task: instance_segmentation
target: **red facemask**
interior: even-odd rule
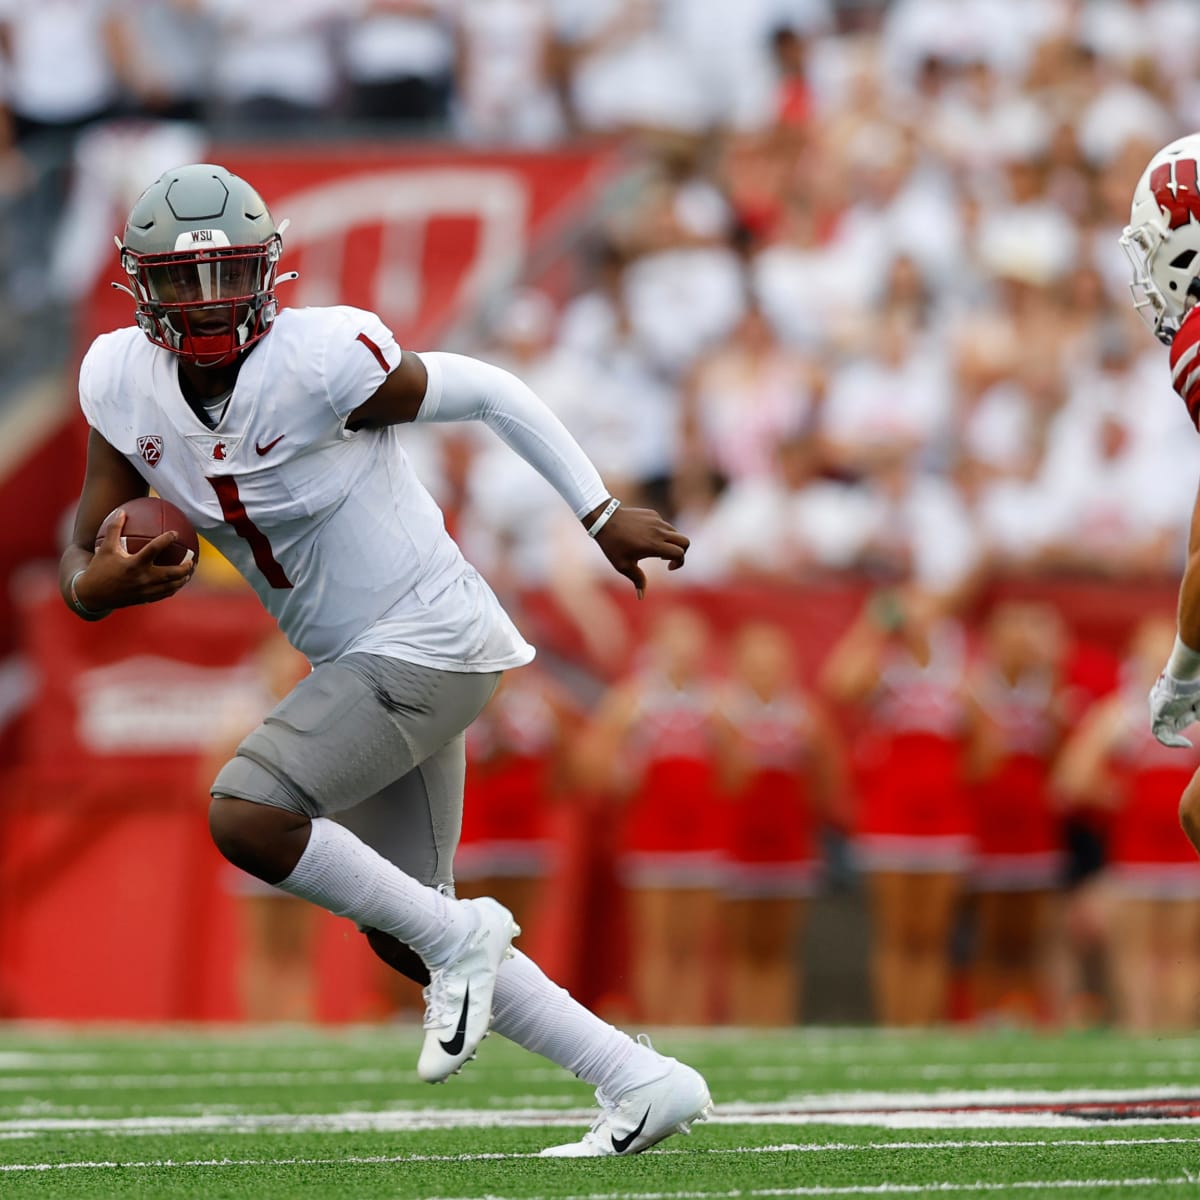
[[[273,289],[281,244],[277,235],[264,243],[189,250],[183,252],[139,255],[125,248],[121,261],[130,279],[137,307],[137,323],[152,342],[202,367],[221,366],[234,361],[241,352],[267,334],[276,314],[277,304]]]

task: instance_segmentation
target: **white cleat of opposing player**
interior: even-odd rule
[[[496,976],[501,962],[512,954],[511,941],[521,933],[510,912],[495,900],[485,897],[462,902],[476,909],[480,925],[468,938],[457,956],[442,967],[431,971],[430,984],[423,990],[426,1004],[424,1041],[417,1068],[420,1078],[429,1083],[443,1082],[473,1056],[490,1025]]]
[[[602,1109],[600,1116],[580,1141],[546,1148],[539,1153],[544,1157],[579,1157],[624,1156],[638,1153],[677,1133],[689,1134],[694,1122],[707,1119],[711,1115],[713,1107],[707,1084],[701,1075],[689,1066],[669,1058],[663,1060],[669,1067],[663,1076],[646,1084],[633,1088],[613,1101],[597,1090],[596,1097]]]

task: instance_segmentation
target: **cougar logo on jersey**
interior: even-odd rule
[[[210,434],[189,434],[187,436],[189,442],[200,454],[208,462],[224,463],[233,458],[237,451],[241,441],[240,437],[220,437]]]
[[[157,467],[162,458],[163,450],[163,439],[157,435],[146,435],[138,438],[136,442],[138,453],[151,468]]]

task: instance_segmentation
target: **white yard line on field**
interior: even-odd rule
[[[965,1149],[1012,1150],[1067,1148],[1102,1148],[1177,1145],[1196,1145],[1195,1138],[1149,1138],[1033,1140],[1001,1141],[985,1140],[849,1143],[802,1143],[747,1147],[686,1150],[654,1150],[655,1155],[701,1154],[727,1156],[746,1154],[781,1153],[799,1154],[889,1152],[934,1152]],[[108,1160],[18,1164],[0,1164],[0,1172],[40,1172],[119,1168],[123,1170],[198,1167],[236,1167],[358,1165],[414,1163],[457,1163],[482,1161],[536,1159],[537,1153],[498,1152],[450,1155],[414,1154],[370,1156],[341,1156],[334,1158],[234,1158],[182,1160],[164,1159],[119,1163]]]
[[[1154,1103],[1191,1095],[1182,1089],[1032,1091],[991,1089],[929,1093],[845,1093],[779,1102],[720,1104],[712,1119],[717,1124],[763,1126],[840,1125],[899,1129],[1068,1128],[1112,1126],[1108,1115],[1059,1111],[1076,1105],[1149,1106],[1152,1112],[1128,1113],[1130,1122],[1181,1125],[1200,1123],[1193,1115],[1153,1110]],[[545,1128],[588,1124],[596,1115],[593,1107],[459,1108],[439,1107],[345,1110],[333,1113],[208,1111],[191,1115],[113,1116],[28,1114],[0,1120],[0,1138],[29,1134],[136,1136],[229,1133],[399,1133],[446,1129],[510,1127]]]
[[[1013,1088],[957,1089],[906,1092],[878,1090],[813,1093],[801,1098],[746,1104],[738,1102],[720,1105],[721,1112],[811,1112],[879,1110],[910,1110],[979,1107],[999,1105],[1076,1104],[1118,1104],[1162,1100],[1200,1098],[1197,1088],[1183,1085],[1165,1085],[1156,1087],[1112,1088],[1017,1089]]]
[[[1074,1063],[1070,1062],[963,1063],[959,1064],[933,1063],[887,1066],[854,1065],[846,1067],[845,1073],[849,1079],[869,1078],[884,1075],[900,1078],[940,1079],[966,1077],[989,1078],[1023,1078],[1052,1077],[1073,1074],[1097,1076],[1159,1075],[1177,1077],[1196,1074],[1200,1069],[1200,1061],[1163,1060],[1136,1062],[1127,1061]]]
[[[495,1111],[471,1120],[403,1113],[271,1114],[262,1116],[178,1118],[164,1117],[12,1122],[13,1129],[0,1129],[0,1141],[50,1134],[67,1137],[94,1135],[130,1137],[198,1134],[407,1133],[475,1128],[567,1128],[587,1126],[595,1116],[595,1109],[529,1118]],[[968,1112],[868,1111],[825,1114],[787,1113],[764,1115],[719,1114],[709,1119],[713,1124],[797,1127],[809,1126],[870,1127],[900,1130],[1075,1129],[1112,1127],[1111,1119],[1046,1113],[1021,1113],[980,1110]],[[1200,1125],[1200,1117],[1171,1117],[1130,1120],[1129,1124],[1185,1126]]]
[[[0,1091],[28,1092],[50,1090],[97,1090],[182,1089],[198,1087],[288,1087],[312,1083],[334,1086],[340,1083],[412,1083],[412,1071],[365,1069],[353,1070],[214,1071],[198,1072],[194,1074],[173,1073],[47,1076],[0,1076]]]
[[[288,1088],[313,1085],[329,1086],[373,1084],[383,1085],[414,1084],[418,1080],[412,1067],[389,1069],[363,1067],[359,1069],[313,1070],[270,1070],[208,1071],[192,1073],[162,1072],[143,1074],[83,1074],[6,1076],[0,1072],[0,1092],[17,1092],[26,1093],[65,1090],[87,1091],[154,1090],[190,1089],[215,1087],[230,1088]],[[575,1090],[575,1082],[569,1074],[560,1070],[553,1075],[567,1090]],[[551,1096],[544,1101],[551,1106],[558,1102]]]
[[[1195,1188],[1198,1177],[1185,1175],[1177,1177],[1156,1178],[1152,1177],[1110,1179],[955,1183],[947,1182],[837,1186],[814,1186],[786,1188],[739,1189],[734,1191],[604,1192],[556,1197],[552,1200],[730,1200],[748,1197],[803,1197],[881,1195],[916,1195],[1001,1192],[1012,1190],[1075,1190],[1092,1191],[1099,1187],[1136,1188],[1189,1185]],[[551,1200],[551,1197],[521,1196],[511,1200]],[[481,1200],[509,1200],[505,1197],[489,1193]],[[444,1197],[433,1197],[429,1200],[451,1200]],[[475,1198],[456,1198],[456,1200],[475,1200]]]
[[[0,1092],[32,1093],[61,1090],[85,1091],[162,1090],[205,1088],[288,1088],[300,1086],[391,1085],[415,1083],[414,1073],[407,1067],[260,1069],[242,1059],[239,1070],[208,1070],[192,1072],[154,1070],[143,1073],[60,1073],[7,1075],[0,1068]],[[848,1079],[865,1080],[880,1078],[939,1080],[970,1079],[1052,1078],[1076,1073],[1088,1076],[1115,1076],[1146,1075],[1177,1079],[1200,1074],[1200,1060],[1165,1060],[1140,1062],[962,1064],[930,1063],[899,1067],[875,1066],[847,1067],[843,1073]],[[719,1065],[705,1070],[711,1080],[783,1081],[803,1084],[806,1076],[824,1069],[814,1066],[747,1066]],[[505,1080],[538,1083],[560,1082],[567,1091],[575,1089],[575,1083],[564,1071],[546,1068],[491,1070],[489,1074],[503,1074]],[[548,1097],[546,1103],[552,1106],[558,1101]],[[475,1077],[485,1072],[474,1069]]]
[[[0,1054],[0,1092],[182,1090],[197,1087],[279,1087],[410,1084],[415,1079],[411,1068],[399,1064],[394,1068],[366,1067],[337,1067],[335,1058],[325,1058],[320,1066],[300,1068],[269,1066],[255,1067],[243,1057],[227,1060],[230,1067],[237,1063],[241,1070],[215,1069],[224,1066],[221,1058],[206,1058],[203,1070],[181,1070],[179,1061],[163,1057],[163,1065],[174,1069],[155,1069],[154,1062],[144,1062],[145,1072],[105,1073],[94,1055],[38,1056],[38,1054]],[[856,1080],[1056,1079],[1066,1075],[1161,1076],[1165,1079],[1183,1079],[1200,1074],[1200,1060],[1156,1060],[1141,1062],[1098,1062],[914,1063],[909,1066],[884,1066],[880,1062],[844,1068],[845,1079]],[[791,1066],[713,1066],[705,1070],[709,1080],[780,1081],[803,1085],[810,1074],[828,1075],[828,1069],[818,1062]],[[473,1067],[473,1075],[502,1074],[506,1080],[540,1084],[571,1083],[569,1076],[557,1068],[501,1068]],[[48,1069],[46,1074],[5,1075],[5,1068]],[[79,1073],[79,1067],[95,1068],[92,1074]]]
[[[67,1052],[41,1052],[6,1050],[0,1052],[0,1072],[13,1069],[36,1070],[63,1070],[96,1069],[103,1066],[104,1060],[102,1055],[91,1053]]]

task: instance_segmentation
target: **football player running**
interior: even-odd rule
[[[1191,420],[1200,428],[1200,239],[1200,134],[1192,134],[1168,144],[1154,155],[1134,189],[1130,222],[1120,240],[1134,268],[1131,284],[1135,307],[1168,348],[1173,387],[1185,402]],[[1185,747],[1192,743],[1181,732],[1200,717],[1200,494],[1191,518],[1186,564],[1179,589],[1176,636],[1171,655],[1149,694],[1151,729],[1159,741],[1168,746]],[[1200,853],[1200,771],[1187,786],[1180,803],[1180,823],[1194,847]]]
[[[510,945],[519,927],[496,900],[454,898],[452,866],[461,820],[465,764],[463,731],[486,704],[504,670],[529,662],[534,653],[447,533],[441,513],[407,461],[397,426],[413,421],[483,421],[555,486],[616,570],[644,591],[640,560],[654,557],[682,567],[689,541],[653,511],[620,506],[572,437],[525,385],[504,370],[455,354],[402,351],[377,315],[347,306],[280,310],[275,295],[282,231],[253,187],[218,165],[192,164],[162,174],[133,205],[119,245],[137,324],[97,337],[80,367],[80,402],[90,427],[87,467],[70,546],[61,561],[62,596],[79,617],[96,620],[114,608],[161,600],[185,585],[195,564],[155,566],[170,532],[130,555],[120,547],[121,517],[93,549],[102,518],[154,485],[234,564],[313,670],[240,745],[211,786],[210,832],[226,859],[254,876],[356,922],[383,961],[425,986],[425,1034],[417,1071],[427,1082],[443,1082],[470,1058],[490,1027],[596,1085],[601,1114],[583,1140],[543,1152],[563,1156],[635,1154],[708,1114],[711,1098],[700,1074],[599,1020]],[[362,803],[389,805],[386,857],[330,816]]]

